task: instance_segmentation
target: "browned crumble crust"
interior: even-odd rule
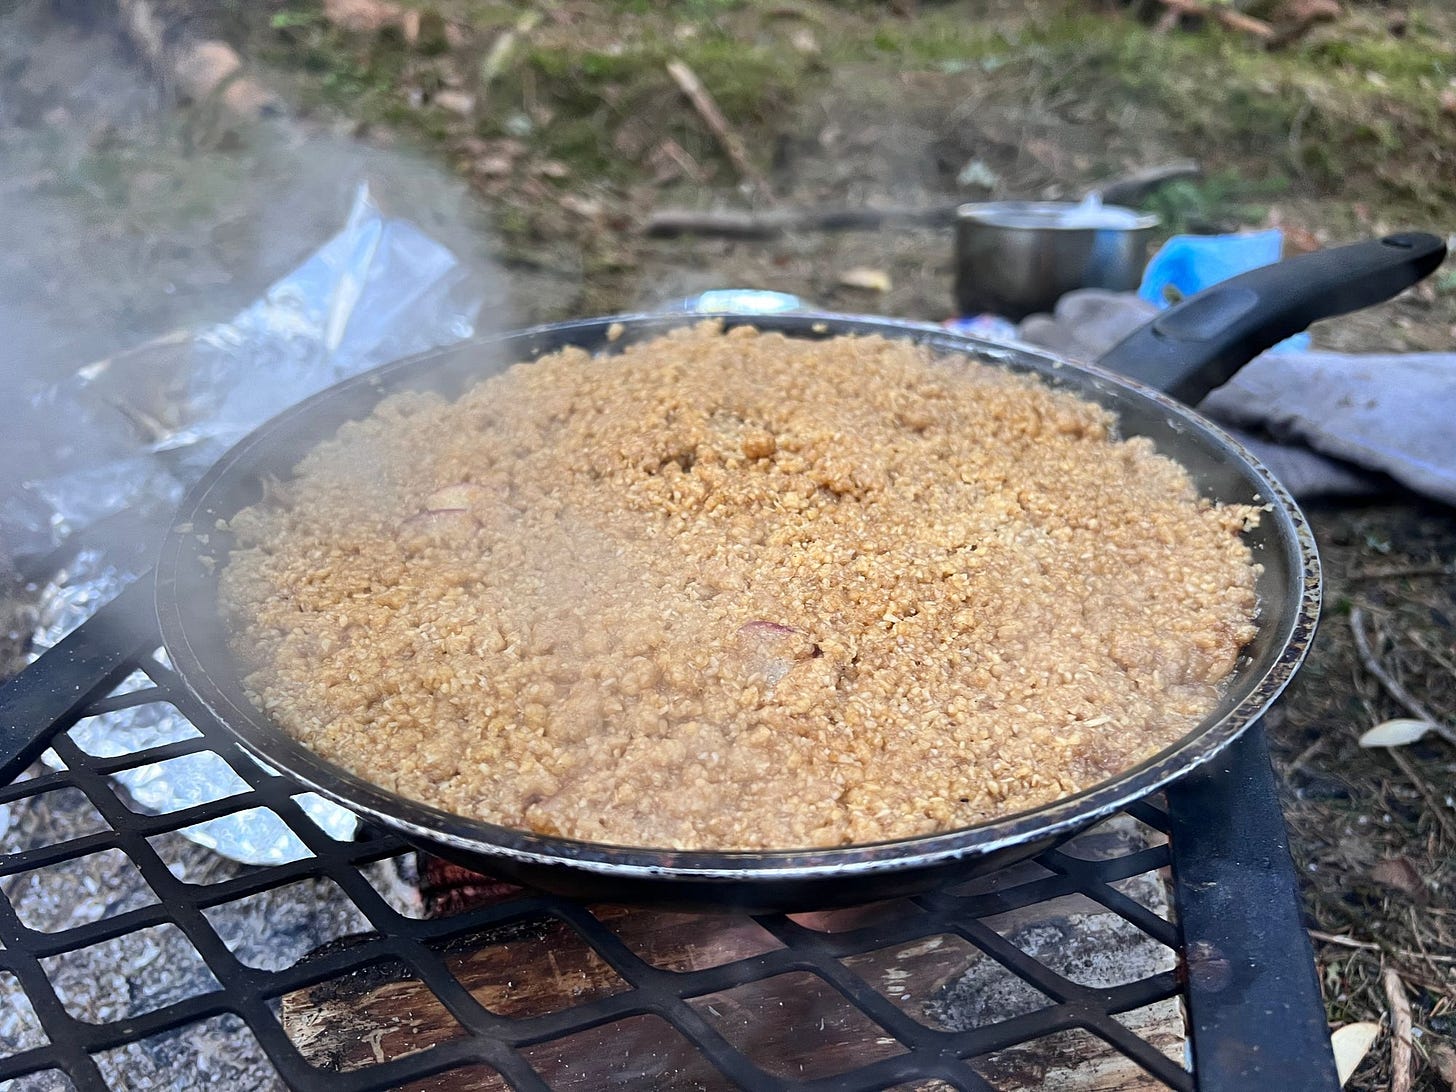
[[[1253,508],[1212,506],[1198,497],[1185,472],[1142,439],[1112,440],[1109,412],[1026,377],[874,336],[811,341],[706,326],[678,331],[599,360],[569,348],[480,383],[452,404],[435,394],[398,394],[312,452],[275,496],[231,521],[239,543],[222,575],[222,596],[254,701],[316,753],[386,788],[462,815],[589,841],[686,849],[792,848],[878,841],[961,827],[1087,788],[1177,740],[1209,713],[1253,626],[1256,569],[1239,533],[1258,518]]]

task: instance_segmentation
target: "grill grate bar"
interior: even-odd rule
[[[1001,914],[1036,920],[1039,906],[1078,894],[1183,958],[1185,930],[1111,885],[1140,875],[1195,874],[1178,856],[1192,845],[1186,802],[1166,811],[1149,800],[1128,807],[1127,814],[1173,841],[1093,861],[1056,848],[1036,858],[1047,875],[913,897],[904,913],[824,932],[779,914],[749,918],[779,946],[702,968],[658,967],[587,907],[551,895],[527,893],[445,918],[417,918],[401,914],[360,869],[408,851],[401,840],[365,826],[353,842],[337,842],[306,817],[294,782],[259,766],[182,687],[175,673],[154,654],[158,639],[147,580],[132,587],[0,694],[0,803],[27,807],[47,792],[79,791],[108,829],[0,855],[0,877],[7,881],[111,849],[124,854],[158,901],[54,933],[26,927],[0,890],[0,965],[23,990],[49,1042],[0,1058],[0,1080],[58,1068],[86,1092],[107,1087],[96,1054],[227,1015],[242,1021],[279,1077],[291,1087],[371,1092],[429,1078],[468,1064],[490,1065],[515,1087],[540,1092],[549,1086],[536,1052],[567,1036],[586,1035],[637,1016],[663,1021],[719,1076],[748,1091],[857,1092],[933,1078],[972,1092],[993,1092],[988,1060],[1045,1037],[1074,1031],[1089,1035],[1178,1092],[1225,1092],[1248,1083],[1217,1083],[1189,1071],[1116,1017],[1174,997],[1206,1014],[1218,1011],[1217,995],[1198,992],[1201,978],[1165,969],[1107,989],[1071,981],[985,924]],[[698,1009],[697,999],[764,983],[790,973],[812,975],[844,1013],[878,1028],[894,1054],[811,1079],[784,1076],[748,1045],[736,1043]],[[294,1042],[278,1013],[352,980],[366,983],[380,966],[444,1008],[460,1029],[428,1049],[344,1072],[323,1069]],[[1045,1007],[969,1027],[933,1027],[845,961],[941,935],[952,936],[1049,999]],[[218,985],[128,1019],[92,1024],[70,1013],[46,971],[48,963],[156,926],[177,929]],[[452,969],[454,954],[471,945],[510,943],[500,929],[542,920],[566,927],[621,981],[618,992],[552,1011],[516,1016],[493,1012]],[[248,965],[208,918],[212,910],[309,880],[328,881],[369,928],[276,971]],[[296,835],[309,856],[203,883],[174,875],[153,842],[200,823],[254,808],[270,810]],[[204,751],[215,754],[247,784],[238,794],[162,815],[138,815],[112,777],[125,771]],[[122,756],[88,756],[66,732],[81,719],[155,703],[171,704],[201,735]],[[46,746],[53,746],[68,769],[9,783]],[[139,668],[153,683],[121,695],[109,692]],[[1323,1087],[1310,1081],[1284,1089]]]

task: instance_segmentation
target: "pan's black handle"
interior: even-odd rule
[[[1238,275],[1194,295],[1172,307],[1110,349],[1097,362],[1104,367],[1158,388],[1188,405],[1196,405],[1206,394],[1228,381],[1246,362],[1320,319],[1358,310],[1390,299],[1433,272],[1446,257],[1446,246],[1438,236],[1424,233],[1405,233],[1299,256]]]

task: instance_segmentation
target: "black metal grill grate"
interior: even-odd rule
[[[341,1089],[424,1088],[464,1087],[591,1088],[608,1079],[643,1088],[847,1089],[1025,1087],[1027,1067],[1102,1051],[1135,1062],[1153,1087],[1241,1089],[1255,1073],[1293,1089],[1331,1086],[1324,1027],[1258,733],[1230,759],[1254,770],[1212,772],[1170,792],[1168,811],[1144,802],[1122,819],[1122,834],[1058,847],[1019,869],[909,901],[822,915],[680,918],[673,927],[718,939],[720,957],[686,968],[633,928],[631,913],[526,892],[448,917],[421,917],[382,890],[378,862],[407,861],[409,850],[393,837],[366,830],[347,843],[329,837],[304,814],[296,785],[256,765],[189,698],[159,655],[149,582],[142,581],[1,692],[0,807],[63,799],[75,822],[0,839],[0,1006],[12,1014],[0,1041],[0,1083],[19,1077],[16,1087],[130,1088],[137,1073],[203,1057],[214,1087],[257,1087],[235,1059],[250,1054],[289,1087]],[[170,845],[185,828],[256,807],[276,813],[299,840],[299,860],[200,876],[179,867]],[[377,1027],[362,1059],[319,1054],[297,1018],[344,996],[364,997],[381,982],[411,993],[418,1043],[396,1043],[406,1032]],[[136,813],[111,775],[204,751],[218,756],[240,777],[236,794],[156,816]],[[131,754],[100,759],[80,748],[67,731],[86,717],[155,702],[173,703],[200,734]],[[549,948],[584,984],[563,1007],[525,997],[495,979],[484,993],[468,967],[532,966],[533,952]],[[30,904],[40,886],[64,887],[68,870],[101,861],[120,880],[105,906],[41,928]],[[1125,982],[1087,975],[1087,959],[1049,960],[1028,938],[1047,929],[1103,931],[1062,949],[1093,954],[1108,934],[1154,955]],[[350,914],[348,934],[314,949],[274,918],[238,910],[269,898],[302,914],[325,888]],[[900,963],[946,946],[956,949],[962,997],[945,981],[921,996]],[[1157,1005],[1189,1013],[1198,1076],[1185,1067],[1183,1041],[1153,1042],[1141,1035]],[[1220,883],[1262,923],[1252,930],[1206,893]],[[1170,864],[1178,875],[1179,926],[1156,894]],[[48,745],[66,768],[12,781]],[[168,1049],[182,1033],[202,1037],[202,1054]],[[120,948],[143,955],[119,973]],[[1256,864],[1239,863],[1243,843],[1255,845]],[[1267,997],[1283,1008],[1274,1031]]]

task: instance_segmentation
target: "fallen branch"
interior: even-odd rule
[[[1433,563],[1428,565],[1408,565],[1370,568],[1350,573],[1349,580],[1369,580],[1406,577],[1456,575],[1456,564]]]
[[[1406,708],[1414,717],[1429,722],[1432,726],[1431,731],[1456,746],[1456,730],[1441,721],[1405,688],[1377,657],[1370,643],[1365,627],[1365,614],[1362,608],[1354,607],[1349,616],[1349,622],[1357,653],[1362,664],[1382,685],[1390,696]]]
[[[1412,1025],[1410,1004],[1400,977],[1393,969],[1386,968],[1382,977],[1384,989],[1391,1009],[1392,1025],[1392,1069],[1391,1092],[1410,1092],[1412,1075]]]
[[[930,206],[914,207],[895,206],[815,209],[776,209],[760,212],[668,209],[653,213],[642,229],[649,237],[670,237],[692,235],[761,240],[777,238],[789,232],[867,230],[893,225],[940,227],[953,225],[963,200]],[[1202,176],[1202,166],[1195,160],[1181,160],[1136,170],[1108,180],[1091,189],[1108,204],[1135,204],[1163,183]]]
[[[750,160],[740,138],[732,129],[709,92],[690,67],[679,59],[667,62],[668,73],[711,131],[743,180],[755,189],[763,198],[772,198],[767,180]]]
[[[1198,0],[1159,0],[1165,7],[1181,16],[1191,16],[1215,19],[1228,29],[1248,34],[1267,44],[1276,38],[1276,30],[1268,23],[1246,15],[1226,5],[1220,4],[1211,6]]]
[[[912,224],[928,226],[946,226],[954,223],[958,203],[927,208],[886,207],[822,209],[787,209],[762,212],[677,210],[662,210],[651,215],[643,229],[649,237],[671,237],[681,235],[696,235],[743,239],[773,239],[794,231],[868,230],[891,224]]]

